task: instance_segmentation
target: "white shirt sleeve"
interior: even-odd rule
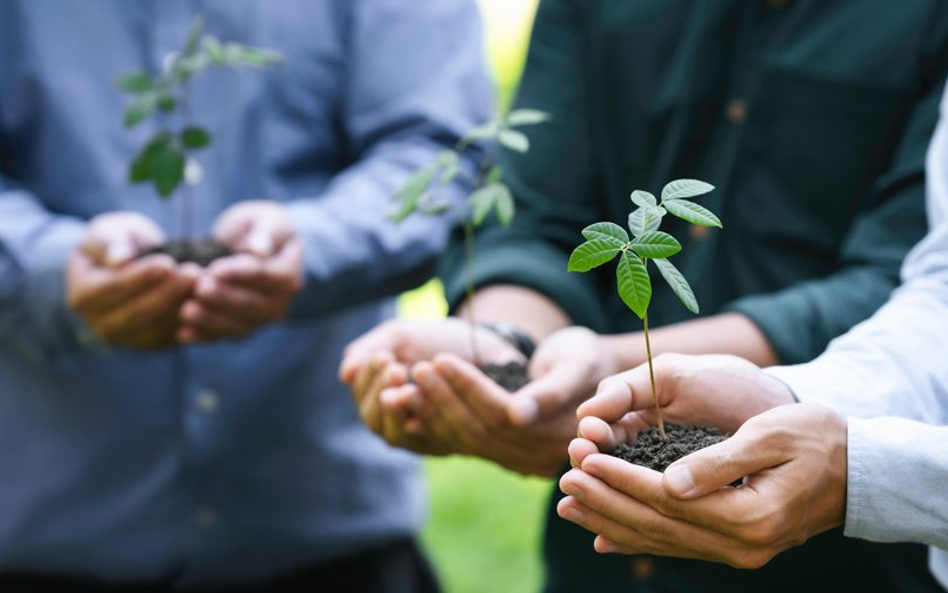
[[[910,253],[902,270],[904,285],[893,293],[892,299],[871,318],[832,342],[825,353],[809,364],[771,368],[768,372],[785,382],[801,401],[819,401],[848,416],[848,484],[845,534],[875,541],[916,541],[948,549],[948,425],[948,374],[948,126],[948,95],[943,100],[940,120],[927,155],[927,201],[930,229],[925,239]]]

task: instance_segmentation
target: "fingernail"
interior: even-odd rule
[[[539,412],[538,405],[533,399],[525,398],[514,402],[512,411],[515,421],[519,424],[528,424],[535,420]]]
[[[587,460],[581,467],[582,470],[589,475],[598,479],[602,479],[602,472],[594,464]]]
[[[583,498],[583,489],[577,484],[573,482],[569,482],[565,484],[561,484],[561,490],[563,493],[576,498]]]
[[[579,522],[583,520],[583,513],[574,507],[569,506],[561,511],[560,516],[564,519],[568,520],[572,522]]]
[[[688,495],[695,487],[694,479],[688,465],[682,464],[680,465],[673,465],[665,470],[664,477],[665,480],[678,495]]]
[[[132,257],[133,253],[130,247],[127,243],[116,243],[109,246],[106,257],[106,263],[110,266],[116,266],[126,262]]]

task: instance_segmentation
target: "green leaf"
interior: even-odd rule
[[[492,140],[496,138],[500,128],[499,123],[494,120],[471,129],[458,143],[458,148],[463,148],[473,142],[480,140]]]
[[[583,237],[589,240],[603,240],[611,243],[620,248],[624,246],[629,240],[628,233],[620,226],[610,222],[600,222],[587,226],[582,232]]]
[[[233,66],[246,66],[256,68],[263,68],[281,63],[283,59],[281,54],[275,51],[267,49],[247,46],[236,43],[228,43],[224,48],[224,63]]]
[[[500,144],[510,150],[525,154],[529,149],[529,140],[527,136],[521,132],[510,129],[501,129],[498,135],[498,140]]]
[[[512,127],[527,125],[533,125],[543,123],[550,120],[552,116],[548,113],[543,111],[532,109],[517,109],[507,114],[505,118],[505,122],[507,126]]]
[[[662,276],[675,294],[687,309],[694,314],[699,314],[699,307],[697,301],[693,292],[687,281],[678,269],[670,262],[665,259],[658,258],[653,260]]]
[[[220,42],[216,37],[208,35],[204,37],[204,49],[215,64],[222,65],[226,64],[226,56],[223,47]]]
[[[651,284],[645,263],[636,255],[628,251],[624,251],[619,261],[617,272],[617,287],[620,298],[639,318],[645,318],[651,297]]]
[[[487,185],[473,192],[469,198],[469,202],[471,210],[471,223],[474,227],[478,227],[483,224],[487,216],[495,206],[495,202],[497,194],[494,190],[494,185]]]
[[[445,212],[450,209],[450,204],[446,202],[442,201],[436,203],[426,204],[421,207],[421,212],[427,215],[435,216],[441,214]]]
[[[184,177],[185,159],[184,154],[170,141],[159,145],[150,160],[151,168],[151,177],[155,187],[161,197],[168,197],[177,189]]]
[[[460,172],[459,160],[458,155],[454,150],[444,150],[438,154],[437,161],[439,169],[439,185],[445,186],[451,183]]]
[[[208,146],[211,141],[211,136],[205,129],[193,126],[184,129],[181,134],[181,142],[184,147],[188,149],[199,149]]]
[[[202,15],[196,15],[192,20],[188,31],[183,51],[181,57],[188,58],[196,54],[206,21]]]
[[[399,203],[395,211],[389,214],[389,219],[399,223],[417,209],[421,198],[429,188],[437,170],[437,164],[431,164],[420,168],[412,174],[403,186],[397,190],[393,197]]]
[[[655,196],[648,192],[640,190],[636,190],[631,193],[630,198],[635,205],[640,207],[657,206],[657,202]]]
[[[485,180],[488,184],[499,183],[502,177],[502,168],[498,166],[493,166],[490,170],[486,175]]]
[[[116,84],[121,90],[133,93],[141,93],[153,90],[155,88],[155,84],[150,75],[143,71],[133,71],[119,76],[116,80]]]
[[[145,93],[136,98],[126,109],[124,117],[124,124],[126,128],[133,128],[155,112],[157,101],[155,97],[152,93]]]
[[[706,194],[715,189],[712,185],[702,181],[693,179],[679,179],[670,182],[662,189],[662,201],[685,198]]]
[[[621,251],[621,248],[606,240],[594,239],[583,243],[573,250],[568,261],[567,270],[571,272],[586,272],[611,260]]]
[[[664,258],[669,257],[681,251],[682,246],[674,237],[667,233],[660,231],[648,231],[632,240],[631,249],[642,258]]]
[[[701,226],[710,226],[722,228],[722,224],[718,217],[706,208],[694,202],[682,199],[676,199],[666,202],[664,205],[668,212],[677,217],[693,224]]]
[[[636,237],[650,231],[658,230],[663,217],[666,213],[665,209],[661,207],[645,206],[637,209],[630,213],[628,220],[628,225],[632,235]]]
[[[159,152],[165,149],[165,146],[173,141],[171,134],[166,132],[161,132],[152,137],[142,148],[136,156],[130,167],[129,174],[129,181],[133,183],[138,183],[151,180],[152,176],[153,164],[155,157]]]
[[[171,94],[165,93],[160,95],[157,102],[160,109],[165,112],[170,112],[174,110],[176,106],[176,100]]]
[[[509,226],[513,221],[515,214],[515,203],[512,195],[508,187],[504,184],[500,183],[493,184],[496,189],[495,207],[498,220],[504,226]]]

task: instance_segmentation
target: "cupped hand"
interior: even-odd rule
[[[716,427],[725,433],[733,433],[750,417],[780,405],[795,402],[793,395],[784,384],[742,358],[726,355],[699,355],[662,354],[654,359],[655,389],[666,422]],[[604,452],[613,450],[618,444],[633,442],[639,430],[657,424],[648,366],[641,365],[636,368],[605,379],[599,385],[595,395],[578,407],[579,434]]]
[[[178,309],[191,293],[198,274],[196,265],[177,266],[169,256],[155,255],[136,260],[134,255],[142,249],[162,242],[164,237],[160,229],[151,221],[137,213],[120,212],[101,215],[90,221],[85,238],[70,256],[66,268],[66,303],[83,318],[97,336],[106,341],[121,346],[140,349],[160,349],[177,345],[176,334],[179,325],[177,315]]]
[[[593,547],[601,553],[645,553],[715,561],[742,568],[756,568],[765,565],[773,556],[843,522],[846,492],[846,420],[820,404],[793,404],[780,406],[748,420],[730,439],[682,458],[662,474],[595,451],[596,445],[586,439],[576,439],[569,449],[585,451],[575,468],[561,478],[560,487],[567,496],[557,505],[560,516],[598,534]],[[727,485],[745,476],[744,484],[735,488]]]
[[[473,326],[463,319],[451,318],[435,321],[392,320],[384,323],[354,341],[346,347],[339,370],[340,380],[350,386],[354,400],[366,425],[392,444],[428,454],[441,454],[452,452],[450,444],[438,439],[439,431],[427,425],[423,418],[433,417],[427,410],[434,405],[409,378],[413,364],[431,360],[440,353],[451,353],[472,361],[475,357],[475,347],[482,362],[499,364],[524,360],[523,355],[507,341],[484,327]]]
[[[276,202],[253,201],[239,203],[222,212],[215,226],[213,237],[231,248],[236,254],[215,261],[202,271],[196,284],[193,297],[182,304],[179,314],[182,324],[177,337],[183,342],[202,342],[243,337],[260,327],[283,319],[303,283],[303,257],[302,246],[283,207]]]

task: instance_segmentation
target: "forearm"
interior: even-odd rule
[[[485,323],[508,323],[527,334],[538,343],[552,333],[571,324],[566,312],[552,300],[539,292],[516,285],[489,285],[475,292],[472,299],[466,301],[458,308],[457,315]]]
[[[700,354],[730,354],[742,357],[760,366],[769,366],[779,363],[772,347],[763,333],[750,319],[738,313],[726,313],[718,315],[687,321],[649,330],[649,339],[652,357],[665,353]],[[625,334],[604,336],[604,340],[618,356],[622,368],[632,368],[647,361],[645,339],[643,331]]]

